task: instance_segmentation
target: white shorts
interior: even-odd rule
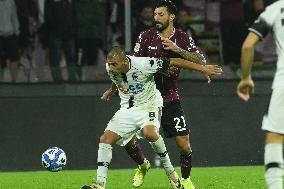
[[[273,90],[269,105],[268,112],[263,118],[262,127],[263,130],[265,130],[281,134],[284,134],[284,88],[275,88]]]
[[[125,108],[120,108],[115,114],[109,122],[105,130],[105,131],[108,130],[114,132],[120,136],[121,138],[117,143],[118,145],[125,146],[133,137],[133,136],[137,134],[143,138],[143,135],[142,130],[144,126],[149,125],[154,125],[157,129],[158,132],[160,127],[161,112],[162,108],[144,107],[133,107],[129,109]]]

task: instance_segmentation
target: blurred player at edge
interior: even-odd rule
[[[265,11],[261,13],[259,17],[249,29],[249,33],[243,44],[241,60],[241,80],[237,88],[237,94],[242,100],[247,101],[250,99],[250,95],[254,89],[254,83],[251,76],[251,70],[254,58],[254,49],[257,43],[258,43],[266,36],[269,31],[273,32],[274,39],[276,43],[278,56],[277,67],[272,86],[272,93],[267,113],[263,116],[262,128],[266,133],[264,156],[265,172],[265,180],[269,189],[283,189],[282,179],[283,181],[283,145],[284,123],[284,48],[284,0],[278,0],[266,8]]]

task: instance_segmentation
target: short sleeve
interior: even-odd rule
[[[184,35],[182,39],[183,39],[182,44],[183,42],[182,48],[187,50],[191,52],[195,52],[199,50],[198,49],[197,46],[196,46],[194,41],[193,38],[188,35]]]
[[[185,33],[183,33],[183,35],[179,38],[181,39],[179,47],[190,52],[194,52],[200,54],[203,58],[203,62],[206,63],[206,60],[203,54],[196,45],[192,37]]]
[[[268,7],[269,8],[266,8],[264,12],[262,12],[258,18],[259,19],[256,19],[252,26],[249,29],[249,31],[254,33],[260,37],[260,38],[264,38],[269,32],[270,31],[271,31],[273,23],[277,16],[278,11],[271,11],[275,9],[272,9]]]
[[[145,32],[141,32],[137,39],[133,52],[133,56],[140,57],[144,56],[145,55],[146,47],[147,47],[146,40],[147,42],[146,37],[146,32],[144,31]]]

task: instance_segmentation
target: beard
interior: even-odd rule
[[[160,32],[166,29],[169,25],[169,20],[168,20],[164,23],[160,23],[162,22],[155,21],[155,25],[156,29]]]

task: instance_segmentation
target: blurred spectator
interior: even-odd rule
[[[75,37],[76,29],[75,18],[75,14],[73,5],[72,0],[46,0],[45,3],[44,17],[46,30],[47,32],[48,38],[49,56],[52,76],[54,81],[58,82],[63,81],[61,71],[59,65],[62,51],[66,60],[66,64],[68,72],[68,81],[76,81],[76,60]]]
[[[23,66],[24,70],[24,72],[28,80],[30,79],[31,70],[32,66],[32,60],[35,43],[36,32],[37,30],[38,11],[38,7],[37,0],[16,0],[15,3],[16,3],[18,18],[19,18],[20,30],[19,41],[21,57],[19,63]]]
[[[77,34],[78,64],[83,66],[84,65],[98,65],[97,58],[98,60],[99,49],[106,50],[106,33],[107,27],[106,29],[108,14],[108,5],[107,1],[97,0],[74,0],[74,6],[76,13],[77,30]],[[81,68],[80,70],[80,77],[81,75]]]
[[[178,6],[183,5],[185,7],[191,7],[203,9],[205,6],[206,0],[177,0],[179,1],[177,2],[182,1],[176,5]]]
[[[125,44],[124,29],[125,31],[124,24],[125,24],[124,21],[125,21],[124,16],[124,0],[112,0],[111,7],[110,21],[111,30],[109,36],[110,45],[109,48],[110,48],[113,46],[124,46]]]
[[[137,17],[137,22],[135,27],[134,30],[134,35],[132,35],[133,42],[137,39],[140,33],[141,32],[149,28],[154,26],[154,11],[151,5],[149,4],[150,5],[146,5],[140,9],[140,13],[138,19]]]
[[[188,13],[187,10],[183,9],[179,10],[177,15],[176,22],[176,28],[180,29],[185,32],[195,40],[196,40],[195,38],[195,34],[193,28],[190,26],[189,21],[190,18]]]
[[[191,17],[192,15],[193,20],[205,20],[206,15],[205,14],[206,4],[208,0],[183,0],[181,6],[182,4],[182,9],[187,9],[190,13]]]
[[[38,8],[37,7],[38,11],[38,19],[40,24],[43,24],[44,22],[44,10],[45,0],[37,0],[37,4]]]
[[[223,56],[224,64],[239,64],[240,62],[241,46],[246,34],[247,29],[246,31],[244,16],[244,11],[242,1],[238,0],[221,0],[221,30],[223,49]]]
[[[111,41],[110,46],[110,47],[115,46],[122,46],[122,48],[125,44],[125,16],[124,18],[125,9],[124,11],[125,5],[125,1],[123,0],[112,0],[111,8],[110,21],[111,30],[110,33],[110,37],[109,41]],[[136,19],[140,18],[140,13],[141,7],[148,6],[153,0],[142,1],[140,0],[132,0],[131,3],[131,15],[132,37],[133,39],[135,34],[136,36]],[[133,40],[132,43],[134,42]]]
[[[36,30],[33,28],[36,23],[38,17],[37,0],[16,0],[15,2],[16,4],[18,17],[19,21],[20,29],[19,41],[21,49],[23,49],[27,48],[30,44],[30,38],[34,35]]]
[[[16,82],[18,73],[19,48],[18,40],[18,36],[20,32],[19,29],[19,24],[16,7],[14,0],[1,0],[0,3],[0,61],[1,65],[0,72],[0,79],[3,80],[3,70],[6,66],[7,60],[9,60],[10,64],[11,78],[13,82]]]
[[[45,0],[37,0],[38,2],[38,22],[39,26],[38,31],[40,42],[41,42],[44,49],[47,47],[47,33],[45,23],[45,13],[44,15],[45,7]]]

